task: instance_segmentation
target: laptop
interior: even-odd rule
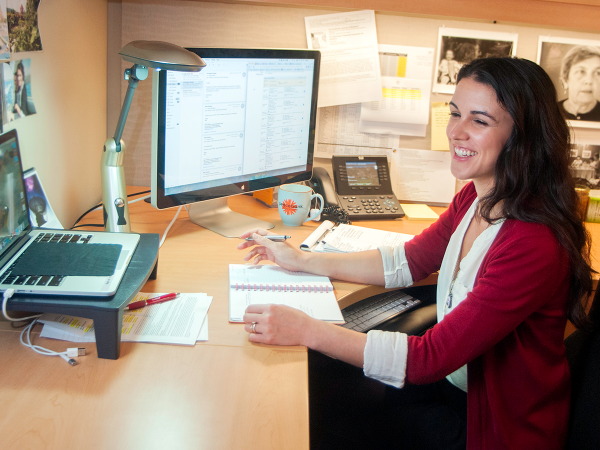
[[[117,289],[140,239],[140,234],[60,230],[36,228],[31,225],[17,134],[15,129],[0,135],[0,293],[12,288],[17,293],[70,296],[83,296],[100,297],[113,295]]]

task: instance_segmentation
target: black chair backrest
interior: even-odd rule
[[[596,290],[589,314],[594,324],[593,330],[589,331],[577,330],[565,340],[571,373],[572,381],[572,393],[569,430],[567,448],[573,450],[582,450],[593,449],[597,450],[600,446],[600,299],[600,290]]]

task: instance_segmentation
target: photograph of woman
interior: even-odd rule
[[[288,243],[277,243],[262,237],[273,233],[257,228],[241,235],[255,239],[238,245],[246,261],[275,263],[288,270],[309,272],[337,279],[392,288],[409,286],[439,270],[436,300],[438,323],[421,336],[375,330],[365,334],[313,319],[295,308],[270,304],[248,306],[243,320],[251,342],[281,345],[301,345],[335,359],[338,363],[386,385],[376,396],[339,376],[323,389],[331,394],[322,407],[318,418],[323,434],[314,448],[433,449],[459,449],[508,448],[563,449],[566,443],[570,403],[570,374],[563,340],[567,319],[582,327],[589,321],[584,308],[592,287],[589,237],[580,215],[574,181],[569,171],[570,131],[557,105],[555,85],[540,66],[528,60],[508,57],[476,59],[461,68],[449,109],[450,117],[446,132],[451,152],[451,171],[455,178],[472,180],[454,198],[448,209],[430,227],[404,244],[364,252],[341,254],[303,252]]]
[[[540,38],[538,57],[539,64],[546,70],[553,81],[558,93],[558,104],[564,116],[572,126],[600,128],[600,42],[562,39],[563,38]]]

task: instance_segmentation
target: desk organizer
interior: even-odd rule
[[[159,234],[140,234],[140,240],[117,291],[112,297],[95,297],[75,296],[63,297],[45,295],[15,294],[8,302],[7,308],[11,310],[55,313],[64,314],[93,319],[94,323],[97,352],[99,358],[112,359],[118,359],[120,352],[122,320],[125,307],[138,292],[149,278],[156,279],[156,273],[159,244]]]

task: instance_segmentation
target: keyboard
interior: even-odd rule
[[[65,280],[66,276],[32,275],[14,275],[10,272],[16,266],[17,262],[27,251],[27,248],[0,277],[0,285],[23,285],[54,286],[52,287],[60,286]],[[51,245],[57,243],[87,244],[91,239],[93,235],[85,234],[72,234],[60,232],[56,233],[39,233],[33,242]]]
[[[342,314],[346,323],[340,326],[359,332],[366,332],[383,323],[397,316],[414,308],[419,305],[421,301],[401,291],[398,290],[375,295],[359,301],[343,309]]]

